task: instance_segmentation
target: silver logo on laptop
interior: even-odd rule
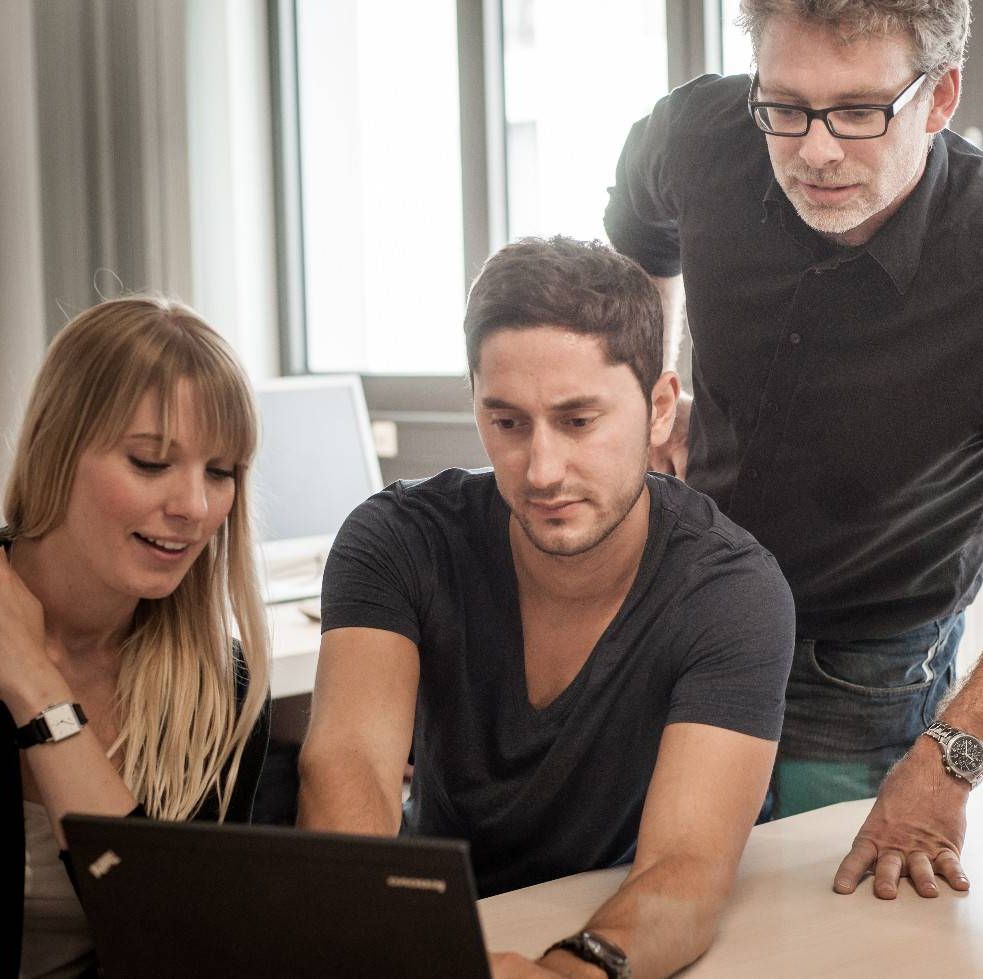
[[[390,875],[386,879],[386,886],[397,888],[431,891],[442,894],[446,893],[447,885],[445,880],[438,879],[409,877]]]
[[[111,850],[107,850],[92,863],[88,867],[90,874],[97,879],[102,878],[122,862],[116,853]]]

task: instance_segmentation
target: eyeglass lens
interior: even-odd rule
[[[871,137],[881,135],[886,129],[887,121],[885,113],[880,109],[858,108],[830,111],[826,117],[833,134],[847,137]],[[804,111],[791,107],[769,106],[757,106],[755,112],[758,124],[766,131],[782,135],[805,135],[808,130],[809,118]]]

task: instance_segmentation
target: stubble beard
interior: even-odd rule
[[[600,515],[600,522],[589,529],[584,537],[559,543],[553,543],[542,538],[532,524],[521,512],[510,506],[511,511],[524,534],[533,546],[543,554],[559,557],[575,557],[586,553],[597,547],[610,537],[624,522],[638,501],[646,487],[644,471],[638,483],[629,491],[615,498],[607,512]],[[588,500],[588,505],[594,507],[593,503]]]
[[[924,162],[924,156],[914,153],[889,158],[875,183],[868,168],[828,170],[814,170],[804,166],[786,165],[782,170],[782,178],[779,182],[803,222],[820,233],[838,235],[850,232],[892,205],[914,180]],[[818,204],[808,199],[798,186],[798,182],[827,186],[861,185],[861,192],[844,206]]]

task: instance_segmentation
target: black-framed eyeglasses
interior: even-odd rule
[[[866,104],[840,105],[822,109],[814,109],[779,103],[754,100],[759,80],[756,72],[748,94],[748,110],[758,128],[771,135],[790,137],[801,137],[806,135],[813,120],[820,119],[832,136],[842,139],[870,139],[884,135],[892,118],[915,97],[927,75],[922,72],[888,105]]]

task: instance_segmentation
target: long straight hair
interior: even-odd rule
[[[79,458],[88,448],[109,448],[122,437],[138,403],[149,392],[157,396],[164,453],[172,432],[178,382],[188,380],[205,441],[219,454],[235,460],[236,493],[229,515],[172,594],[160,599],[140,599],[120,649],[115,709],[120,733],[109,754],[121,753],[121,775],[133,794],[155,818],[179,820],[193,815],[213,788],[217,792],[220,820],[225,817],[246,742],[264,705],[269,679],[269,640],[254,567],[249,512],[249,468],[257,445],[257,413],[248,380],[228,344],[189,308],[152,297],[131,297],[102,303],[78,315],[54,340],[31,393],[6,492],[4,538],[41,538],[65,520]],[[249,687],[238,711],[232,639],[235,625],[241,640]]]

